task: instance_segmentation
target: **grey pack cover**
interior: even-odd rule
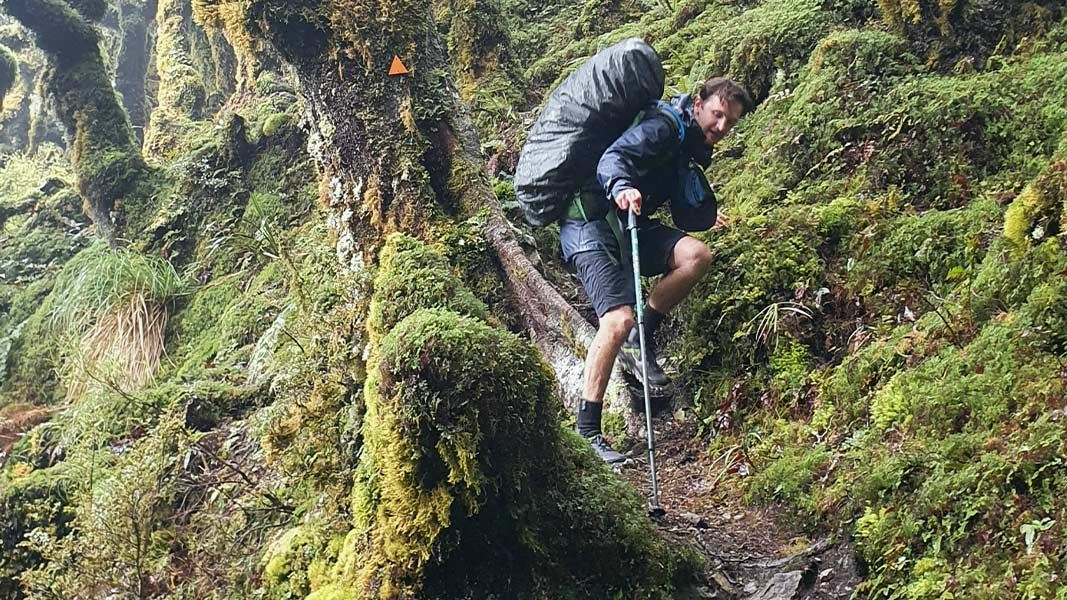
[[[515,177],[516,196],[525,218],[533,226],[543,226],[555,221],[563,214],[578,188],[592,179],[600,156],[632,123],[637,114],[663,95],[665,80],[663,68],[654,50],[641,39],[633,38],[618,43],[598,53],[567,77],[550,96],[531,130],[520,154]]]

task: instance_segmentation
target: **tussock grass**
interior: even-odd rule
[[[160,366],[164,350],[164,335],[169,315],[168,304],[173,298],[187,292],[188,286],[170,263],[159,257],[147,256],[126,248],[112,249],[101,243],[89,248],[70,261],[59,277],[53,299],[52,323],[55,330],[69,339],[66,365],[69,399],[76,399],[93,385],[124,394],[139,389],[151,381]]]

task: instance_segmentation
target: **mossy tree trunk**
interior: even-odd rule
[[[523,95],[516,71],[511,41],[499,0],[449,0],[441,3],[441,10],[448,22],[448,49],[457,81],[464,99],[471,99],[478,88],[483,88],[488,93],[503,95],[509,100],[520,99]]]
[[[338,235],[338,253],[342,260],[354,266],[374,259],[385,235],[398,230],[426,238],[433,224],[489,211],[484,232],[496,253],[524,325],[553,364],[569,399],[576,397],[581,375],[581,354],[593,335],[593,329],[541,276],[517,240],[516,231],[505,221],[489,183],[474,127],[457,94],[450,72],[446,47],[433,21],[430,3],[368,0],[364,2],[255,0],[250,3],[247,23],[254,34],[268,40],[295,69],[310,111],[313,128],[311,146],[328,182],[325,199],[332,210],[332,223]],[[410,73],[399,75],[388,74],[395,55],[404,63]]]
[[[121,94],[123,103],[139,142],[143,142],[145,128],[148,124],[149,110],[147,92],[147,79],[152,52],[150,47],[151,31],[157,6],[156,0],[139,1],[123,0],[120,4],[120,21],[121,41],[116,72],[116,90]]]
[[[457,138],[449,120],[456,110],[455,92],[450,83],[445,49],[431,21],[428,4],[411,1],[368,3],[256,0],[251,4],[251,21],[296,70],[314,120],[313,150],[329,182],[328,198],[341,238],[339,250],[345,260],[373,259],[384,234],[396,230],[420,233],[436,218],[459,211],[454,187],[479,175],[470,172],[453,179],[449,160],[438,150]],[[406,64],[411,73],[392,77],[388,72],[395,55]]]
[[[159,0],[155,16],[157,33],[155,52],[156,66],[159,82],[156,100],[157,105],[152,114],[152,121],[145,134],[145,153],[151,156],[173,156],[183,150],[179,140],[186,134],[191,122],[203,120],[206,116],[207,97],[208,93],[202,76],[194,64],[187,28],[191,25],[191,8],[188,0]]]
[[[49,93],[54,97],[56,111],[71,140],[71,159],[86,212],[93,221],[102,236],[113,243],[120,239],[127,225],[126,217],[129,207],[144,203],[149,196],[142,187],[147,179],[147,170],[128,119],[111,84],[109,74],[99,46],[99,36],[90,21],[102,16],[106,7],[103,1],[83,0],[68,3],[62,0],[5,0],[0,6],[35,34],[37,42],[49,58],[51,70],[46,83]]]
[[[266,54],[249,33],[244,21],[247,4],[247,0],[192,0],[193,18],[198,25],[204,28],[211,41],[211,49],[216,65],[225,66],[230,77],[229,83],[238,96],[252,89],[258,75],[264,71],[275,72],[281,70],[276,57]]]

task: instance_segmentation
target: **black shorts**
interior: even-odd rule
[[[560,235],[564,258],[577,275],[591,302],[599,318],[613,308],[625,305],[633,306],[636,302],[628,232],[622,231],[622,248],[607,219],[598,219],[590,222],[566,220],[561,223]],[[669,270],[669,261],[675,245],[688,234],[650,219],[640,219],[638,229],[639,260],[643,277],[664,274]]]

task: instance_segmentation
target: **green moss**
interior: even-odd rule
[[[723,22],[715,36],[707,38],[716,40],[711,48],[699,48],[703,51],[689,73],[702,73],[704,77],[721,74],[727,75],[742,83],[758,100],[767,96],[773,84],[776,71],[784,70],[787,75],[799,69],[811,48],[830,28],[832,19],[819,2],[808,0],[772,0]]]
[[[376,453],[376,464],[382,465],[379,505],[413,516],[402,523],[384,519],[376,535],[383,555],[409,573],[387,586],[395,592],[418,593],[424,583],[408,578],[419,578],[441,535],[457,520],[460,527],[472,527],[463,516],[474,516],[486,509],[487,525],[499,529],[505,537],[491,543],[504,543],[515,536],[495,512],[498,493],[515,501],[514,494],[526,486],[519,478],[528,468],[518,456],[550,452],[550,441],[529,438],[530,447],[520,450],[522,423],[536,431],[551,426],[551,415],[536,400],[549,394],[550,376],[517,339],[512,339],[475,320],[439,312],[415,313],[382,340],[377,370],[373,366],[367,383],[368,419],[365,430],[368,451]],[[403,382],[413,377],[424,382],[407,391]],[[509,462],[488,469],[490,455]],[[493,398],[494,406],[465,405],[472,400],[481,404]],[[482,353],[493,347],[494,360]],[[488,577],[489,573],[469,573],[474,577]],[[407,457],[427,457],[413,462]]]
[[[183,308],[176,319],[176,327],[180,348],[177,358],[179,362],[195,368],[212,360],[229,340],[225,337],[218,334],[217,328],[223,316],[238,297],[239,290],[236,284],[227,282],[226,284],[210,286],[194,294],[189,305]]]
[[[337,584],[331,584],[316,590],[308,596],[305,600],[352,600],[360,598],[359,594],[355,589],[345,586]]]
[[[36,313],[24,322],[15,325],[18,329],[17,334],[11,329],[11,337],[6,338],[9,345],[6,354],[6,373],[0,392],[0,404],[22,402],[38,405],[55,405],[63,396],[63,391],[59,386],[57,372],[62,363],[62,345],[52,330],[48,314],[51,307],[45,303],[45,309]]]
[[[277,262],[260,271],[245,287],[232,277],[193,294],[190,303],[177,314],[173,328],[178,336],[178,348],[176,354],[178,358],[177,374],[197,372],[202,367],[216,363],[232,364],[246,358],[258,336],[269,326],[274,316],[285,303],[284,292],[284,269]]]
[[[945,66],[953,66],[956,59],[966,54],[969,61],[982,60],[1001,49],[1012,46],[1029,36],[1042,34],[1054,23],[1061,7],[1052,2],[1027,2],[1014,0],[877,0],[884,20],[893,28],[906,34],[915,45],[929,55],[932,62]]]
[[[1054,278],[1039,285],[1032,291],[1022,312],[1024,317],[1030,324],[1034,337],[1030,342],[1036,347],[1057,355],[1064,355],[1067,351],[1067,283],[1061,278]]]
[[[845,32],[827,37],[812,56],[795,89],[785,89],[739,126],[738,135],[751,141],[744,146],[750,158],[736,162],[719,162],[727,180],[721,189],[723,196],[742,198],[748,203],[775,202],[806,186],[847,177],[862,177],[866,189],[880,192],[897,187],[907,203],[944,208],[958,207],[974,199],[976,182],[997,172],[1029,178],[1045,166],[1064,126],[1064,112],[1057,108],[1067,92],[1058,82],[1047,88],[1043,82],[1061,80],[1064,61],[1049,55],[1009,62],[995,70],[963,76],[922,76],[900,43],[886,34]]]
[[[308,397],[278,402],[273,406],[261,439],[265,461],[308,486],[314,484],[320,489],[325,489],[339,480],[347,484],[349,471],[353,465],[357,448],[347,447],[362,427],[363,403],[359,392],[337,382],[321,381],[314,384]]]
[[[485,319],[488,314],[486,307],[452,273],[446,259],[413,238],[400,234],[394,234],[388,238],[382,251],[379,271],[374,282],[374,295],[367,327],[373,339],[385,335],[397,323],[420,308],[441,307]]]
[[[1059,271],[1067,266],[1062,244],[1058,237],[1049,239],[1020,254],[1018,248],[1005,239],[996,240],[980,266],[971,286],[970,308],[978,320],[985,321],[998,316],[1008,308],[1023,304],[1036,286],[1054,279]]]
[[[383,595],[452,595],[460,590],[506,593],[520,597],[550,597],[559,593],[662,597],[691,564],[668,552],[641,516],[640,500],[609,474],[581,441],[562,433],[557,424],[559,405],[550,401],[555,379],[528,343],[472,317],[441,310],[424,310],[407,317],[382,340],[366,385],[368,409],[362,477],[355,490],[356,540],[358,574],[345,575],[363,586],[379,581]],[[595,567],[580,557],[601,556]]]
[[[861,553],[875,569],[864,589],[920,593],[949,572],[957,580],[993,585],[1004,572],[1032,573],[1037,566],[1018,542],[1020,524],[1063,515],[1055,498],[1066,483],[1048,471],[1054,468],[1056,449],[1067,445],[1067,430],[1059,419],[1050,419],[1046,403],[1062,392],[1063,380],[1053,375],[1060,367],[1052,356],[1031,350],[1048,342],[1047,331],[1030,329],[1029,318],[1008,314],[987,324],[964,349],[947,344],[927,358],[915,357],[914,335],[890,344],[876,343],[863,352],[858,364],[843,365],[823,390],[824,400],[862,424],[869,418],[869,429],[843,418],[828,421],[856,431],[835,453],[839,474],[829,473],[829,485],[797,494],[790,502],[819,514],[841,504],[866,514],[855,524]],[[771,482],[796,468],[805,447],[794,443],[771,468],[777,475],[760,475],[759,498],[766,497]],[[848,379],[866,386],[900,370],[869,394],[842,384]],[[1040,285],[1034,292],[1035,308],[1061,295]],[[1010,597],[1012,586],[996,587],[996,597]],[[1011,502],[1003,502],[1002,490],[1010,489]],[[891,362],[871,360],[891,352]],[[869,417],[853,404],[869,405]],[[1056,540],[1044,550],[1058,553]],[[934,567],[951,564],[949,571]]]
[[[1019,249],[1025,249],[1059,233],[1063,225],[1064,208],[1067,204],[1067,159],[1067,152],[1059,151],[1053,158],[1048,167],[1015,198],[1004,215],[1004,236]]]
[[[288,125],[291,119],[290,115],[286,113],[279,113],[269,117],[263,122],[262,131],[263,135],[267,137],[273,137],[284,127]]]
[[[296,526],[284,532],[269,545],[262,559],[264,581],[272,598],[302,598],[307,596],[310,591],[310,585],[305,574],[315,549],[316,542],[302,526]]]
[[[712,365],[733,369],[762,358],[780,335],[789,334],[803,342],[807,334],[808,320],[802,313],[808,309],[789,304],[824,286],[822,279],[823,263],[817,251],[821,242],[809,211],[783,208],[762,215],[752,215],[715,234],[716,264],[720,265],[699,282],[678,316],[683,335],[675,342],[674,351],[689,381],[701,381]]]
[[[818,507],[813,504],[812,489],[816,479],[822,475],[830,458],[830,454],[825,447],[818,446],[807,449],[790,447],[767,468],[759,472],[748,485],[750,500],[762,502],[786,502],[801,509],[806,519],[811,519],[818,514]]]
[[[918,215],[906,215],[885,221],[868,231],[870,236],[855,240],[852,255],[854,263],[848,275],[850,285],[862,296],[895,291],[894,285],[905,287],[909,282],[922,288],[943,291],[965,275],[976,271],[993,236],[1000,216],[999,206],[992,200],[975,201],[962,210],[931,211]]]
[[[12,476],[10,467],[0,474],[0,508],[5,516],[0,522],[0,549],[2,553],[0,560],[0,593],[7,597],[18,598],[22,590],[18,577],[21,573],[42,563],[44,559],[34,548],[23,543],[32,531],[39,530],[55,537],[62,537],[70,534],[73,517],[70,496],[71,481],[65,465],[47,469],[33,470],[27,474]]]
[[[907,325],[898,327],[882,338],[853,353],[821,380],[818,387],[819,405],[812,418],[812,425],[824,430],[833,427],[851,427],[858,421],[865,421],[868,417],[869,395],[880,388],[916,353],[923,342],[924,336]],[[866,335],[871,333],[859,332]]]
[[[511,326],[516,325],[517,311],[511,306],[506,287],[500,269],[488,240],[484,234],[484,224],[486,216],[483,214],[466,221],[438,228],[434,236],[439,242],[440,251],[461,279],[463,285],[473,293],[475,297],[485,303],[489,311],[502,322]]]
[[[13,51],[5,46],[0,46],[0,104],[7,93],[13,88],[17,81],[19,61]]]
[[[808,379],[808,373],[811,368],[811,357],[807,348],[793,339],[781,341],[775,348],[769,359],[771,371],[771,381],[772,389],[784,398],[799,398]]]

